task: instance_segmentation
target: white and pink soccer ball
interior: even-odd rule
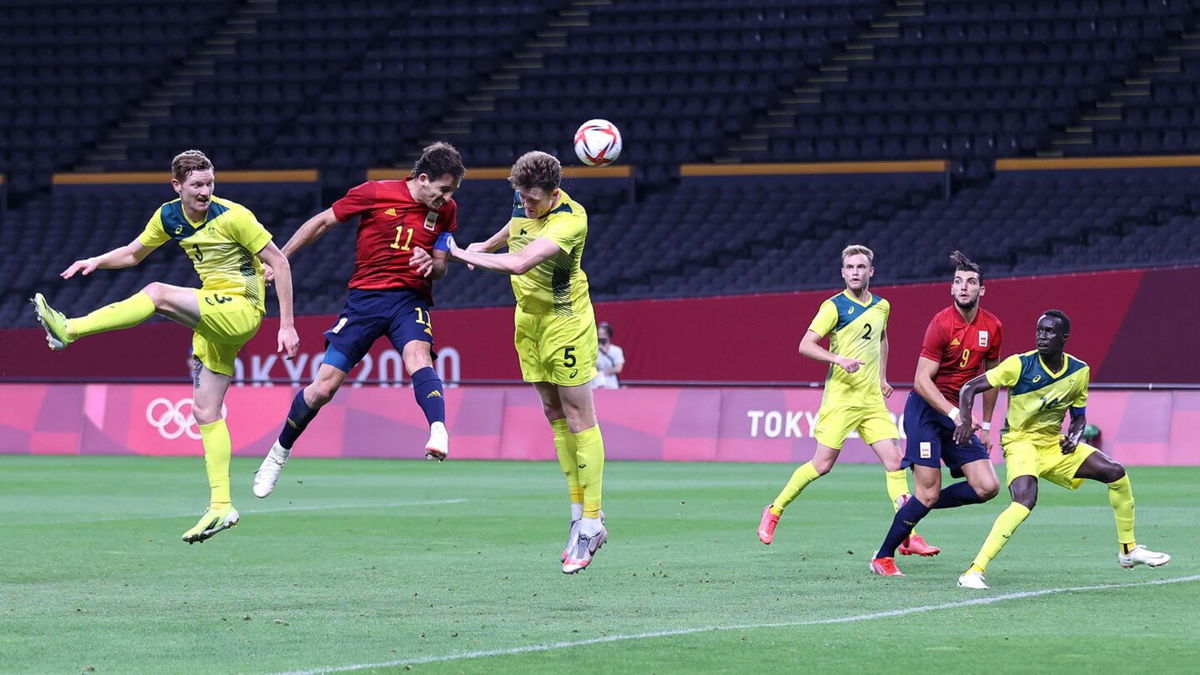
[[[579,159],[586,165],[599,167],[609,165],[617,159],[622,149],[622,138],[617,126],[605,119],[594,119],[586,122],[579,127],[574,136],[574,149]]]

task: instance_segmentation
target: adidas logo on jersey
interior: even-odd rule
[[[951,347],[956,347],[960,345],[961,343],[959,339],[957,338],[953,338],[950,344]]]

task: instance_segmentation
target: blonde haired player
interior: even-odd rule
[[[1086,423],[1086,409],[1090,371],[1088,364],[1064,352],[1064,346],[1070,332],[1070,319],[1060,310],[1050,309],[1038,319],[1035,332],[1036,350],[1008,357],[996,367],[968,382],[960,391],[960,422],[955,431],[955,441],[964,445],[972,436],[971,413],[975,396],[996,387],[1009,387],[1006,429],[1001,439],[1012,502],[996,519],[971,567],[957,579],[959,588],[988,589],[983,575],[988,564],[1001,550],[1036,505],[1039,477],[1073,491],[1087,478],[1107,484],[1109,502],[1114,511],[1119,545],[1118,564],[1127,569],[1143,564],[1156,568],[1171,561],[1169,554],[1152,551],[1137,543],[1134,534],[1134,501],[1130,482],[1124,467],[1094,447],[1080,442]],[[1068,412],[1072,418],[1066,434],[1062,434],[1062,424]]]
[[[893,392],[886,378],[888,347],[886,328],[890,310],[888,301],[871,293],[868,285],[874,272],[872,251],[864,245],[850,245],[842,251],[841,274],[846,285],[845,290],[823,302],[800,343],[799,351],[802,356],[831,364],[814,433],[816,448],[813,459],[798,467],[773,503],[764,507],[758,529],[759,540],[766,544],[772,543],[780,516],[809,484],[832,469],[848,435],[855,430],[879,457],[885,468],[887,490],[895,509],[908,492],[907,478],[901,467],[902,453],[898,444],[899,431],[883,401]],[[902,554],[935,555],[941,550],[930,546],[914,532],[900,548]],[[829,335],[830,349],[820,347],[819,341]]]
[[[560,188],[562,170],[558,158],[536,150],[520,157],[513,166],[509,180],[516,193],[510,222],[485,241],[473,243],[464,251],[451,239],[450,256],[469,265],[509,275],[517,304],[515,312],[515,344],[523,377],[536,388],[551,426],[558,458],[567,480],[571,517],[568,541],[562,556],[562,572],[572,574],[586,567],[607,539],[601,508],[604,447],[594,408],[590,382],[595,375],[597,352],[597,331],[587,283],[581,264],[588,226],[586,209]],[[508,253],[490,253],[507,244]]]
[[[197,524],[182,535],[183,542],[198,543],[238,524],[239,514],[231,503],[229,471],[231,440],[222,412],[224,398],[233,376],[236,354],[258,331],[265,309],[264,263],[272,268],[280,309],[278,349],[289,358],[296,355],[300,341],[294,328],[292,305],[292,283],[289,263],[271,239],[271,235],[243,205],[214,196],[214,169],[210,160],[199,150],[188,150],[173,158],[171,184],[180,198],[158,207],[139,237],[128,244],[95,257],[76,261],[59,275],[66,280],[81,272],[85,277],[97,269],[119,269],[137,265],[156,248],[174,239],[192,262],[202,282],[199,289],[154,282],[127,299],[103,307],[84,316],[69,319],[49,306],[41,292],[32,299],[52,349],[60,350],[87,335],[133,327],[157,313],[192,329],[193,413],[201,435],[211,496],[209,508]]]

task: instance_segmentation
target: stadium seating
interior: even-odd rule
[[[12,29],[0,49],[7,67],[0,83],[0,160],[6,204],[0,208],[0,326],[31,323],[24,297],[45,289],[72,312],[121,296],[154,279],[187,284],[195,277],[182,256],[158,254],[134,271],[105,274],[106,284],[63,282],[55,276],[72,258],[124,243],[137,233],[154,204],[172,197],[166,186],[53,187],[51,172],[77,170],[163,170],[166,160],[184,147],[203,147],[222,170],[264,168],[320,169],[323,184],[220,185],[217,193],[249,204],[282,244],[301,222],[362,179],[367,166],[406,166],[432,138],[453,140],[470,167],[505,166],[528,148],[549,149],[572,164],[571,133],[585,118],[608,117],[622,128],[632,179],[570,180],[566,188],[590,209],[591,236],[584,262],[597,298],[614,298],[774,291],[829,285],[829,261],[850,240],[880,249],[879,283],[937,278],[948,241],[961,241],[997,275],[1200,261],[1200,191],[1195,168],[1023,173],[993,170],[996,159],[1042,155],[1200,154],[1200,12],[1184,0],[929,0],[899,4],[850,0],[813,1],[656,0],[573,3],[566,0],[326,3],[219,0],[193,7],[146,0],[27,0],[0,5],[0,22]],[[948,175],[680,179],[678,165],[691,162],[871,160],[903,158],[950,159]],[[327,313],[339,306],[351,265],[353,228],[340,228],[296,259],[298,311]],[[460,193],[460,242],[484,238],[505,222],[511,193],[503,181],[469,179]],[[511,303],[505,278],[456,269],[438,290],[439,307]]]

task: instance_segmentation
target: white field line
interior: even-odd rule
[[[1131,588],[1200,581],[1200,574],[1182,577],[1129,583],[1057,588],[973,598],[966,600],[933,605],[918,606],[873,613],[813,620],[750,624],[716,625],[632,634],[613,635],[572,641],[565,641],[498,649],[476,651],[437,656],[430,656],[381,662],[326,667],[286,673],[285,675],[314,675],[410,665],[416,665],[574,648],[588,645],[679,636],[714,631],[726,631],[769,628],[824,625],[865,621],[975,606],[1055,594]]]
[[[342,509],[361,509],[419,507],[463,503],[469,499],[444,499],[440,500],[390,502],[372,502],[303,506],[291,506],[239,509],[239,513],[245,515],[300,511],[318,511]],[[29,522],[24,523],[17,521],[0,522],[0,526],[9,525],[27,525],[34,526],[80,524],[104,522],[169,519],[193,517],[203,513],[200,509],[193,512],[178,514],[125,516],[69,520]]]

